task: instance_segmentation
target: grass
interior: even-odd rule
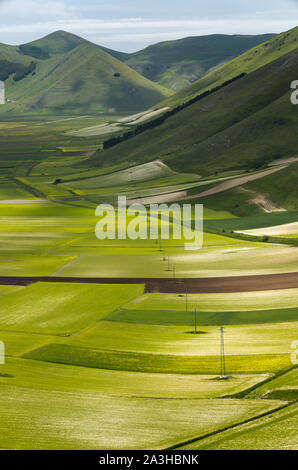
[[[220,356],[194,356],[147,354],[118,351],[111,351],[58,344],[53,343],[44,346],[34,351],[25,354],[23,357],[33,360],[95,368],[99,369],[118,370],[123,370],[137,372],[171,374],[191,374],[215,375],[220,374]],[[229,374],[261,374],[271,372],[276,372],[282,369],[285,369],[291,365],[289,354],[266,354],[268,355],[256,354],[258,355],[234,356],[227,357],[227,370]]]
[[[22,290],[23,288],[19,286],[9,286],[1,285],[0,288],[0,296],[8,295],[12,293],[19,291],[17,290]]]
[[[8,371],[7,364],[10,360],[10,357],[16,357],[22,354],[24,354],[51,342],[53,341],[53,336],[48,335],[44,334],[32,334],[28,332],[24,332],[6,331],[0,330],[0,339],[5,345],[5,360],[6,364],[1,368],[1,372]]]
[[[278,173],[278,175],[271,175],[262,182],[257,181],[249,183],[244,186],[248,189],[260,192],[267,195],[275,204],[285,206],[288,210],[293,211],[297,211],[298,207],[296,193],[294,187],[294,180],[297,181],[298,171],[298,163],[293,163],[287,168]],[[284,190],[285,186],[287,188],[286,195]]]
[[[228,311],[224,312],[209,312],[199,311],[197,317],[201,326],[215,325],[219,326],[223,325],[258,324],[298,321],[298,308],[297,308],[285,309],[287,308],[279,309],[257,310],[238,312],[232,312]],[[153,310],[121,309],[111,313],[106,318],[106,320],[119,322],[145,324],[162,325],[183,325],[194,326],[194,314],[192,311],[186,312],[179,310],[161,310],[157,309]]]
[[[297,438],[298,410],[298,405],[294,405],[248,424],[245,424],[236,429],[232,429],[211,437],[180,448],[180,450],[265,450],[295,450],[297,447]]]
[[[218,356],[220,349],[219,327],[215,326],[200,326],[198,315],[198,335],[193,334],[195,326],[173,326],[132,324],[103,321],[70,338],[66,343],[87,348],[124,351],[171,355],[192,356]],[[291,343],[297,339],[294,331],[298,322],[266,324],[265,330],[263,324],[230,325],[225,328],[226,355],[240,355],[259,354],[274,354],[291,353]]]
[[[127,160],[127,156],[133,161],[139,164],[158,159],[178,171],[194,172],[206,176],[214,175],[219,172],[236,170],[240,171],[261,169],[278,158],[295,156],[297,152],[294,139],[296,116],[294,107],[289,105],[289,84],[292,79],[297,58],[297,27],[291,33],[281,35],[266,47],[260,46],[260,60],[254,69],[245,77],[180,111],[168,119],[162,124],[103,152],[106,158],[100,152],[87,161],[86,165],[98,165],[107,160],[113,165]],[[219,79],[222,84],[228,76],[223,73]],[[283,207],[288,208],[287,198],[281,201]],[[292,182],[290,191],[294,194],[295,190]],[[286,43],[285,47],[277,46],[282,42]],[[183,148],[183,159],[181,159],[181,148]],[[226,206],[223,210],[231,210]],[[179,100],[183,97],[175,96]]]
[[[7,358],[5,366],[1,367],[0,372],[4,372],[10,376],[6,381],[0,377],[0,381],[2,385],[24,386],[37,389],[50,391],[54,388],[57,391],[71,390],[75,392],[86,393],[99,393],[103,395],[111,395],[121,397],[149,398],[194,399],[216,398],[229,393],[236,393],[246,389],[248,385],[253,386],[265,379],[265,375],[238,375],[226,381],[214,380],[213,376],[198,375],[164,374],[156,374],[136,373],[124,371],[98,370],[90,368],[78,368],[74,366],[42,362],[18,358]]]
[[[217,312],[234,312],[234,314],[241,312],[258,311],[278,309],[297,308],[298,289],[286,289],[283,290],[251,292],[220,294],[188,294],[188,307],[190,311],[194,311],[195,307],[202,311],[207,310],[212,313]],[[124,309],[148,310],[156,310],[160,311],[167,310],[175,310],[185,312],[185,296],[181,296],[177,294],[146,294],[126,305]]]
[[[172,94],[169,90],[145,78],[97,46],[87,41],[82,40],[71,49],[62,50],[59,46],[61,40],[59,36],[56,40],[57,50],[52,49],[51,54],[45,59],[34,58],[36,65],[35,74],[30,74],[18,82],[14,82],[12,76],[6,81],[7,97],[12,101],[4,104],[2,112],[13,114],[39,114],[37,113],[60,115],[74,114],[74,115],[105,112],[133,112],[142,111],[152,106]],[[10,47],[9,52],[1,46],[1,51],[5,59],[9,54],[17,52],[17,47]],[[53,38],[43,39],[53,48]],[[28,60],[26,56],[19,56]]]
[[[171,240],[162,242],[162,253],[155,241],[108,240],[101,242],[95,238],[94,232],[97,221],[94,208],[75,207],[75,196],[69,204],[43,202],[22,204],[0,204],[0,252],[2,261],[0,271],[4,274],[10,271],[16,273],[53,274],[59,270],[59,275],[107,277],[167,277],[171,276],[163,256],[170,256],[171,264],[176,266],[177,277],[207,277],[232,275],[261,274],[296,271],[297,261],[295,251],[290,247],[239,240],[216,234],[204,234],[204,246],[200,251],[191,253],[184,250],[182,240],[175,241]],[[218,222],[213,211],[205,214],[214,218],[205,222],[207,227]],[[220,219],[219,223],[229,225],[235,219]],[[45,265],[39,262],[39,258],[46,261]],[[45,257],[50,253],[54,260]],[[254,222],[249,218],[249,224]],[[239,223],[236,217],[235,224]]]
[[[22,290],[0,298],[0,308],[2,312],[0,323],[0,328],[4,330],[13,330],[30,332],[34,333],[63,334],[76,332],[92,323],[104,318],[107,314],[142,292],[143,286],[127,286],[72,284],[59,284],[37,283]]]
[[[11,244],[11,238],[7,238],[6,242],[2,246],[4,254],[1,254],[0,259],[1,259],[0,272],[0,276],[44,276],[51,275],[63,266],[74,259],[71,257],[50,255],[52,256],[44,255],[34,255],[33,250],[28,250],[26,255],[18,253],[19,249],[19,245],[15,253],[8,255],[9,251],[13,253],[13,250],[7,250],[8,243]],[[31,238],[31,247],[34,242]]]
[[[227,238],[222,238],[223,245],[216,244],[204,245],[202,250],[195,252],[185,252],[181,242],[165,242],[160,253],[158,245],[139,241],[138,243],[116,241],[111,244],[108,240],[104,243],[100,243],[93,238],[76,239],[73,244],[62,251],[63,255],[81,255],[73,262],[60,270],[59,275],[63,276],[106,277],[146,277],[171,278],[173,273],[168,271],[168,265],[163,256],[169,256],[171,266],[175,265],[177,277],[186,278],[228,276],[266,274],[297,271],[297,252],[293,247],[268,245],[257,243],[243,242]],[[164,310],[169,310],[165,305]]]
[[[263,228],[268,227],[296,222],[298,218],[298,211],[287,211],[283,212],[279,212],[263,214],[259,214],[251,216],[235,218],[230,219],[228,218],[216,220],[209,220],[205,222],[207,228],[217,229],[236,230],[243,230]],[[262,183],[264,184],[264,180]]]
[[[90,178],[76,182],[71,182],[71,188],[76,188],[77,187],[81,189],[87,188],[88,189],[105,187],[114,186],[119,186],[122,184],[126,184],[130,182],[135,183],[141,181],[150,181],[155,179],[173,175],[173,172],[167,167],[160,162],[152,162],[150,163],[134,167],[127,169],[121,170],[110,175],[105,176],[101,176],[94,178]]]
[[[146,48],[135,53],[125,55],[124,61],[131,67],[148,78],[176,91],[187,88],[197,79],[201,78],[211,69],[228,60],[239,55],[245,51],[267,40],[271,39],[272,35],[247,36],[235,35],[231,36],[225,35],[208,35],[186,38],[174,41],[165,41]]]
[[[266,41],[259,45],[257,45],[235,59],[212,71],[200,80],[196,82],[190,87],[178,93],[168,100],[166,104],[171,105],[176,105],[182,101],[183,102],[203,91],[219,85],[225,81],[234,77],[244,72],[250,73],[276,60],[282,56],[296,49],[296,43],[298,31],[297,27],[287,32],[282,33]]]
[[[62,392],[54,390],[41,390],[7,385],[1,389],[1,400],[7,405],[1,409],[1,420],[4,424],[1,439],[1,448],[8,449],[14,448],[42,450],[61,449],[74,449],[85,450],[89,449],[114,450],[159,449],[183,440],[190,435],[204,434],[210,427],[215,430],[223,426],[232,424],[248,416],[253,416],[272,409],[276,406],[276,402],[263,402],[251,400],[245,403],[238,400],[162,400],[105,396],[98,393],[85,393],[68,390]]]
[[[6,200],[15,199],[23,199],[32,198],[32,194],[26,191],[25,189],[18,187],[16,183],[15,183],[11,180],[7,178],[0,177],[0,200],[3,200],[8,199]]]
[[[287,393],[288,389],[289,390],[295,389],[297,392],[298,386],[298,369],[294,368],[285,374],[279,375],[273,380],[267,382],[249,393],[248,398],[262,398],[266,397],[274,392],[283,392]]]
[[[194,335],[193,312],[185,313],[185,297],[166,294],[144,295],[143,286],[38,283],[29,287],[0,286],[0,339],[5,345],[6,363],[0,366],[1,432],[0,447],[7,449],[162,449],[227,428],[285,405],[297,397],[297,371],[286,372],[291,366],[292,342],[297,339],[297,289],[251,293],[188,295],[188,309],[198,308],[198,335]],[[177,114],[162,125],[108,151],[98,153],[90,159],[90,154],[102,146],[105,136],[87,135],[87,129],[112,125],[126,116],[118,110],[94,116],[84,114],[59,116],[15,116],[6,112],[0,120],[0,199],[20,199],[23,203],[0,204],[0,275],[29,275],[143,277],[172,277],[167,260],[175,267],[177,277],[214,277],[297,271],[297,251],[294,247],[253,240],[229,238],[230,230],[247,229],[297,221],[295,209],[295,164],[279,172],[280,182],[271,176],[263,179],[254,190],[266,195],[291,211],[263,215],[238,191],[230,191],[192,202],[205,202],[205,230],[203,249],[197,252],[185,252],[182,241],[168,240],[160,244],[150,240],[97,240],[93,232],[98,219],[94,216],[96,203],[113,201],[120,193],[132,198],[184,191],[193,194],[225,180],[263,170],[269,162],[290,154],[295,147],[296,118],[289,104],[289,78],[297,63],[296,54],[292,53]],[[60,100],[54,82],[48,94],[49,76],[33,87],[35,80],[60,61],[53,78],[64,71],[63,57],[74,63],[80,51],[86,51],[86,67],[94,57],[104,58],[104,54],[94,52],[77,38],[60,33],[38,43],[37,47],[48,48],[50,57],[38,65],[38,76],[21,81],[22,99],[28,103],[34,98],[31,93],[46,91],[45,100],[55,104]],[[236,439],[210,443],[216,447],[258,447],[264,439],[264,448],[292,447],[297,421],[285,415],[271,427],[279,412],[255,421],[256,433],[248,426],[234,429]],[[252,67],[265,63],[264,49],[270,60],[291,50],[295,33],[283,37],[284,45],[278,41],[253,52]],[[227,380],[220,380],[219,327],[226,325],[225,334]],[[66,97],[74,80],[83,74],[80,66],[63,84],[62,92]],[[85,103],[79,99],[86,82],[72,94],[78,98],[76,112],[80,113]],[[8,47],[6,54],[24,61],[32,60]],[[89,68],[91,81],[93,72],[103,66],[103,62],[98,61]],[[102,88],[94,105],[99,112]],[[284,428],[289,425],[289,439],[286,443]],[[110,99],[120,100],[116,92]],[[217,80],[224,78],[220,69]],[[215,438],[226,437],[221,431]]]

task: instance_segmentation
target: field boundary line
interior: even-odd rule
[[[10,178],[12,182],[13,182],[18,186],[30,193],[37,198],[48,199],[46,195],[29,184],[22,181],[20,177],[15,177],[11,176]]]
[[[288,374],[289,373],[298,368],[298,366],[292,366],[292,367],[282,370],[265,379],[263,381],[248,388],[247,389],[232,395],[226,395],[219,398],[235,398],[235,399],[239,398],[243,398],[247,396],[251,392],[256,390],[262,386],[273,381],[278,378]]]
[[[201,436],[184,441],[162,449],[163,450],[177,450],[187,445],[197,442],[201,441],[208,438],[222,433],[231,429],[234,429],[246,424],[256,421],[262,418],[273,414],[277,412],[290,407],[297,404],[298,400],[285,404],[266,412],[262,413],[261,414],[235,424],[231,425]]]

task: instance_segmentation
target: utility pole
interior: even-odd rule
[[[186,299],[186,314],[188,311],[188,292],[186,288],[186,295],[185,293]]]
[[[168,271],[172,270],[170,268],[170,256],[168,256]]]
[[[220,345],[220,350],[221,368],[221,374],[220,378],[223,379],[227,378],[226,377],[226,373],[225,358],[225,354],[224,335],[224,328],[223,325],[220,329],[220,334],[221,338]]]
[[[197,327],[197,309],[195,309],[195,334],[198,334]]]

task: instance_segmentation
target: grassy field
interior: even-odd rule
[[[211,312],[226,312],[228,311],[238,313],[253,310],[261,310],[279,308],[296,308],[298,299],[298,289],[286,289],[284,290],[237,293],[219,294],[188,294],[188,307],[191,312],[196,308],[200,311],[205,309]],[[185,296],[174,294],[146,294],[127,304],[125,308],[131,309],[166,310],[169,306],[171,310],[179,310],[185,312],[186,304]]]
[[[225,325],[256,324],[287,322],[298,321],[298,307],[290,308],[258,310],[247,310],[240,312],[227,311],[207,312],[200,309],[197,312],[197,320],[201,326],[214,325],[220,326]],[[118,322],[131,323],[161,325],[184,325],[193,326],[195,320],[194,311],[169,310],[153,309],[128,309],[124,308],[111,313],[107,316],[106,320]]]
[[[237,428],[223,432],[220,435],[198,441],[180,448],[182,450],[206,450],[210,449],[215,450],[297,450],[297,444],[298,405],[294,405],[278,412]]]
[[[25,358],[54,363],[94,368],[99,369],[120,370],[136,372],[172,374],[199,374],[220,376],[220,360],[219,356],[191,356],[135,353],[122,351],[113,351],[103,350],[51,343],[24,355]],[[256,355],[229,356],[227,362],[227,372],[230,374],[263,374],[267,372],[274,373],[290,367],[291,363],[289,354],[254,354]]]
[[[22,290],[0,298],[0,308],[3,312],[0,321],[0,329],[23,331],[34,333],[61,334],[69,334],[77,331],[103,318],[109,313],[143,291],[143,286],[124,286],[73,284],[56,284],[38,283]]]
[[[277,377],[273,380],[267,381],[262,385],[249,393],[248,397],[255,398],[268,398],[278,393],[284,397],[281,399],[292,401],[297,400],[298,382],[298,371],[297,367],[284,374],[277,375]],[[295,392],[294,400],[291,400],[288,393]]]
[[[40,283],[29,287],[1,286],[0,291],[0,339],[6,346],[6,364],[0,367],[1,398],[6,405],[0,414],[5,431],[0,440],[0,448],[129,449],[161,449],[227,427],[278,408],[286,395],[272,388],[272,398],[260,399],[262,392],[249,399],[220,399],[259,385],[270,376],[290,367],[290,343],[294,341],[297,322],[297,290],[239,294],[189,295],[189,309],[199,307],[198,322],[199,335],[193,335],[193,313],[185,313],[185,298],[177,295],[144,294],[142,286],[60,285]],[[206,234],[204,248],[196,254],[186,254],[181,243],[165,242],[161,247],[153,241],[98,241],[94,236],[95,223],[94,208],[40,202],[0,204],[0,254],[2,275],[79,275],[144,276],[170,277],[164,257],[170,256],[170,264],[188,276],[248,273],[257,270],[294,270],[296,259],[291,248],[231,239],[222,235]],[[218,325],[226,323],[226,364],[229,381],[216,380],[220,373]],[[234,221],[229,212],[217,212],[211,209],[205,212],[206,221]],[[98,421],[104,423],[99,430]],[[250,263],[244,264],[245,256]]]
[[[56,391],[72,390],[78,392],[100,393],[102,395],[112,395],[121,397],[131,397],[179,399],[202,399],[217,398],[224,395],[238,393],[251,386],[256,386],[269,376],[260,374],[254,375],[236,375],[225,381],[214,380],[214,376],[206,375],[158,374],[137,373],[104,369],[98,369],[82,367],[79,369],[75,366],[24,359],[23,358],[8,358],[5,368],[0,368],[10,376],[5,379],[0,376],[0,383],[16,387],[25,385],[29,388],[36,388],[50,391],[54,387]]]
[[[210,426],[214,430],[242,419],[246,416],[253,416],[276,407],[276,402],[263,402],[251,400],[245,403],[235,400],[230,401],[218,400],[160,400],[141,398],[136,399],[132,398],[106,396],[95,393],[85,393],[66,390],[62,392],[53,390],[42,390],[7,385],[1,390],[1,398],[6,404],[5,409],[1,408],[1,420],[4,424],[1,440],[1,448],[9,448],[17,446],[23,449],[99,449],[144,449],[163,448],[185,439],[188,435],[204,434]]]
[[[104,321],[69,339],[68,343],[98,349],[132,351],[136,352],[202,356],[219,355],[219,328],[215,326],[200,326],[198,314],[197,318],[199,335],[194,335],[194,318],[192,326],[178,326],[148,325],[125,323],[120,323]],[[290,353],[290,343],[296,339],[294,330],[297,326],[297,322],[291,322],[267,324],[265,330],[263,324],[229,325],[226,329],[226,351],[227,355],[250,354],[253,350],[254,354]]]

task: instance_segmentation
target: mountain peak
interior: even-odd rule
[[[68,32],[62,30],[58,30],[38,40],[26,44],[26,46],[36,47],[40,49],[50,55],[65,53],[70,51],[80,45],[90,42],[78,36]]]

